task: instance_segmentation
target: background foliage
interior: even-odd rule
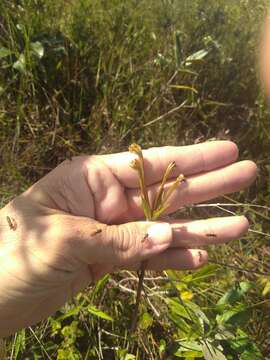
[[[211,257],[209,265],[195,273],[167,272],[163,274],[147,274],[145,290],[147,295],[141,304],[139,326],[136,337],[130,339],[129,330],[134,305],[137,280],[136,274],[125,272],[105,277],[92,289],[88,289],[54,316],[38,326],[21,331],[1,345],[1,359],[202,359],[269,359],[270,347],[270,286],[269,207],[269,178],[270,116],[258,79],[257,58],[260,29],[268,2],[264,0],[57,0],[2,0],[0,4],[0,190],[1,206],[67,157],[84,153],[101,153],[125,150],[130,143],[135,141],[144,147],[189,144],[214,139],[231,139],[239,145],[241,157],[254,159],[261,169],[256,185],[233,197],[225,197],[216,201],[230,206],[214,204],[207,207],[190,207],[179,212],[181,216],[203,217],[225,215],[228,211],[238,214],[247,213],[251,222],[251,230],[245,238],[214,251],[210,248]]]

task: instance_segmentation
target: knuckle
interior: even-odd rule
[[[137,243],[136,238],[136,233],[132,227],[128,225],[122,225],[118,226],[114,225],[110,226],[111,238],[112,243],[113,253],[119,260],[124,262],[128,260],[136,251]]]

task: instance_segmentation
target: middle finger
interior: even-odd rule
[[[173,212],[184,206],[205,201],[226,194],[232,193],[243,189],[251,184],[255,179],[257,170],[256,165],[251,161],[242,161],[216,170],[186,178],[186,182],[180,184],[174,192],[169,200],[169,206],[166,212],[168,214]],[[143,217],[143,212],[141,208],[141,204],[140,191],[136,189],[131,189],[127,191],[127,198],[129,206],[128,217],[134,219],[139,219]],[[159,184],[155,184],[148,187],[148,192],[150,201],[152,204],[159,188]],[[168,189],[173,182],[173,179],[166,184],[165,189]]]

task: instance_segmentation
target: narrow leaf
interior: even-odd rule
[[[94,306],[93,305],[89,305],[87,308],[88,312],[96,316],[105,320],[112,321],[113,321],[113,318],[107,314],[103,312]]]
[[[197,94],[198,94],[198,91],[194,88],[189,86],[181,85],[170,85],[170,88],[172,88],[180,90],[186,90],[191,91]]]

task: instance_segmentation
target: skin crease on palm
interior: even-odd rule
[[[0,212],[0,336],[6,336],[23,327],[36,323],[52,314],[76,294],[105,274],[122,268],[134,270],[139,269],[142,261],[147,260],[147,269],[157,270],[170,269],[194,269],[207,263],[207,253],[199,248],[204,245],[224,243],[242,236],[248,230],[248,221],[243,216],[184,221],[180,219],[172,222],[143,222],[143,215],[140,205],[140,196],[137,173],[129,165],[136,155],[127,152],[117,154],[77,157],[64,162],[21,195],[5,206]],[[190,146],[153,148],[144,151],[146,179],[150,201],[154,197],[166,167],[171,161],[175,161],[177,168],[168,184],[181,172],[185,175],[187,181],[179,186],[171,198],[171,202],[168,214],[186,205],[200,202],[214,198],[220,195],[236,192],[250,185],[256,177],[256,165],[250,161],[237,162],[238,150],[234,143],[227,141],[216,141]],[[16,231],[7,225],[7,217],[16,222]],[[208,237],[208,233],[214,233],[216,237]],[[147,242],[141,240],[148,234]]]

